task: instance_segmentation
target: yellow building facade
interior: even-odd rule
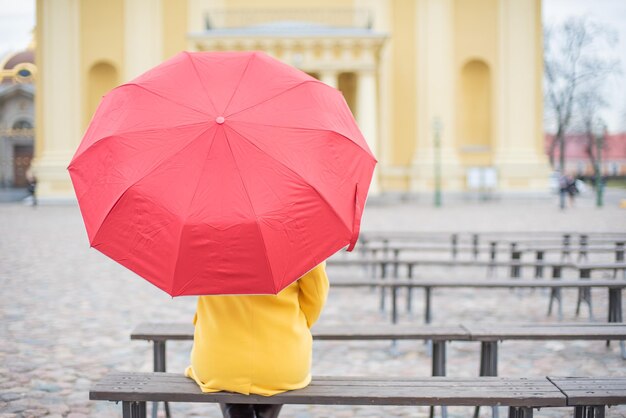
[[[440,168],[443,191],[462,192],[478,187],[476,172],[489,173],[488,187],[504,192],[546,191],[549,166],[543,151],[541,0],[317,0],[313,1],[263,0],[37,0],[37,77],[35,167],[39,180],[39,194],[42,199],[73,198],[73,193],[66,168],[103,94],[180,51],[261,50],[299,68],[342,91],[379,162],[372,190],[376,193],[394,192],[427,193],[434,189],[436,167]]]

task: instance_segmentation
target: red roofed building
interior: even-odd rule
[[[566,136],[566,172],[573,175],[579,176],[590,176],[594,174],[592,163],[589,152],[590,142],[586,134],[570,134]],[[601,155],[601,169],[602,175],[610,177],[626,176],[626,133],[606,135]],[[555,136],[547,133],[545,143],[545,151],[548,156],[550,147]],[[560,156],[558,145],[555,151],[554,161],[558,163]],[[592,151],[595,158],[597,149],[594,141]]]

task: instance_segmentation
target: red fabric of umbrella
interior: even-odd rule
[[[362,212],[376,162],[356,124],[340,92],[298,70],[259,52],[182,53],[105,95],[68,169],[73,183],[91,246],[133,271],[171,295],[246,294],[275,294],[338,250],[357,241]]]

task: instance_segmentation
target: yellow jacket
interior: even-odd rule
[[[275,295],[200,296],[194,321],[195,327],[193,347],[191,353],[191,365],[186,370],[185,374],[196,381],[203,392],[228,391],[246,394],[258,394],[267,396],[307,386],[312,378],[310,374],[312,346],[311,326],[317,321],[327,297],[329,285],[324,262]]]

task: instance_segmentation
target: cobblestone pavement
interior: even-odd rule
[[[13,203],[0,206],[0,417],[66,417],[70,418],[119,416],[122,407],[104,402],[89,402],[87,393],[91,382],[111,370],[148,371],[152,368],[151,347],[147,342],[129,341],[129,335],[134,326],[143,321],[192,321],[195,298],[185,297],[173,299],[89,247],[78,208],[72,205],[31,207]],[[626,197],[622,194],[607,200],[607,207],[597,211],[589,198],[580,200],[575,208],[559,212],[553,200],[513,201],[478,203],[450,203],[439,211],[421,202],[368,205],[362,229],[395,229],[423,231],[626,231],[626,211],[617,207],[617,199]],[[586,375],[625,375],[626,369],[616,343],[607,348],[603,342],[511,342],[501,343],[499,373],[504,376]],[[393,351],[389,342],[315,342],[313,372],[317,375],[346,375],[427,376],[431,370],[428,346],[420,342],[401,341]],[[555,322],[555,317],[546,317],[547,297],[544,291],[471,290],[438,290],[434,291],[434,324],[484,323]],[[389,315],[378,312],[378,294],[370,289],[353,290],[332,289],[320,323],[386,323]],[[368,416],[424,417],[428,408],[285,406],[282,416],[302,418],[335,416],[339,417]],[[447,369],[450,376],[474,376],[478,373],[479,344],[455,342],[449,348]],[[168,371],[180,373],[187,364],[190,342],[170,342],[168,346]],[[220,417],[216,405],[175,404],[171,406],[175,417]],[[565,290],[564,322],[587,321],[586,310],[580,318],[574,315],[576,292]],[[594,311],[597,320],[605,320],[607,296],[600,290],[593,293]],[[422,301],[418,292],[414,313],[401,312],[400,322],[422,324]],[[545,409],[535,416],[563,417],[572,415],[569,409]],[[430,269],[419,273],[435,277],[456,274],[453,270]],[[449,408],[451,417],[468,416],[472,411],[467,408]],[[626,417],[625,406],[608,409],[608,417]],[[328,269],[331,279],[346,272]],[[482,416],[490,416],[490,411],[483,407]]]

